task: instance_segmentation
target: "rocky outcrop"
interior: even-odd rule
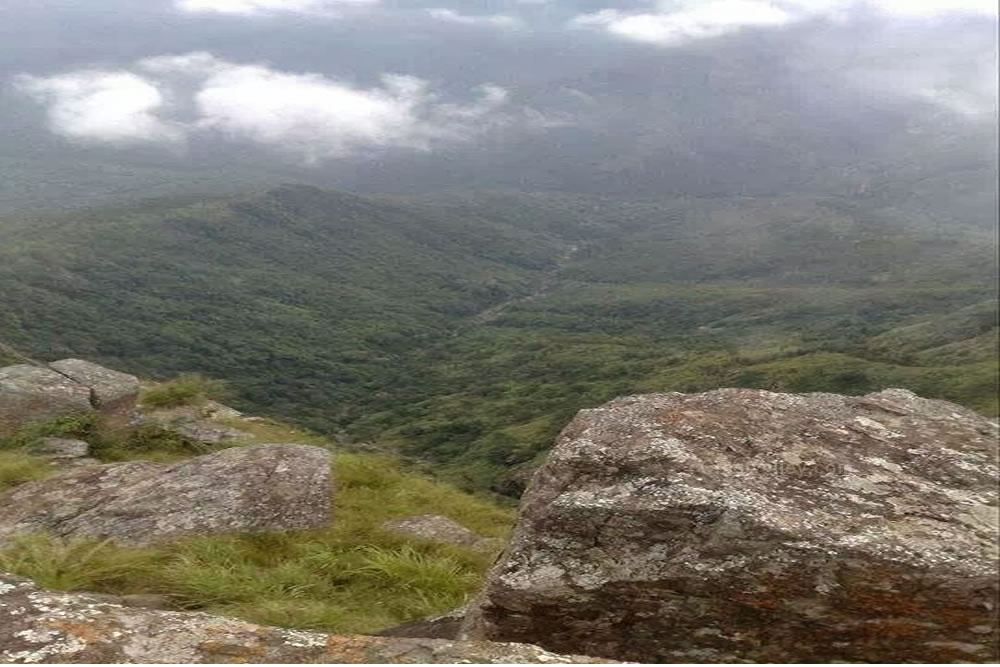
[[[243,621],[197,613],[161,611],[122,606],[108,601],[107,597],[40,591],[28,581],[0,574],[0,663],[99,663],[122,664],[164,663],[196,664],[215,663],[303,663],[307,664],[426,663],[589,663],[602,661],[576,656],[557,655],[529,645],[355,636],[335,636],[254,625]]]
[[[465,547],[486,549],[493,545],[494,541],[479,535],[450,519],[439,515],[420,515],[398,519],[390,520],[381,525],[383,529],[402,536],[446,543]]]
[[[90,389],[90,402],[101,415],[107,427],[120,428],[128,425],[136,408],[140,387],[139,380],[135,376],[112,370],[85,360],[73,359],[66,359],[50,363],[50,368],[84,386]]]
[[[53,370],[26,364],[0,368],[0,438],[11,435],[25,425],[44,422],[66,416],[88,414],[93,408],[90,401],[90,389]]]
[[[726,389],[692,395],[673,393],[620,398],[597,409],[581,411],[561,435],[524,496],[514,537],[463,627],[463,637],[536,643],[550,649],[647,662],[974,662],[997,660],[997,425],[962,407],[895,389],[859,397]]]
[[[329,522],[331,509],[331,477],[329,452],[321,448],[302,445],[274,444],[233,448],[173,464],[138,462],[88,466],[51,478],[26,483],[0,494],[0,539],[25,532],[44,532],[60,536],[85,536],[114,539],[123,543],[142,544],[165,538],[195,534],[284,531],[322,527]]]
[[[104,426],[110,428],[122,428],[128,426],[133,417],[140,386],[136,377],[78,359],[66,359],[52,363],[47,367],[25,364],[0,368],[0,437],[8,436],[27,424],[47,422],[60,417],[96,412],[101,416]]]

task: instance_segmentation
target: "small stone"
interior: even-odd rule
[[[241,430],[213,423],[209,421],[201,420],[163,427],[183,436],[200,442],[213,443],[227,442],[250,439],[252,435]]]
[[[438,515],[422,515],[387,521],[381,525],[383,529],[400,535],[469,547],[473,547],[482,542],[484,538],[446,517]]]
[[[74,439],[53,438],[43,438],[29,448],[30,453],[37,456],[54,459],[76,459],[89,456],[90,450],[90,446],[87,442]]]

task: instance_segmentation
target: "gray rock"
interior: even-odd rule
[[[467,611],[465,607],[460,607],[445,614],[417,620],[391,627],[376,633],[377,636],[445,639],[457,639]]]
[[[206,421],[192,421],[172,424],[164,424],[163,428],[170,430],[193,440],[210,443],[230,442],[240,440],[251,439],[252,435],[241,430]]]
[[[135,376],[112,370],[85,360],[73,359],[66,359],[49,363],[50,368],[89,388],[91,403],[100,413],[109,427],[123,427],[128,425],[137,404],[140,387],[139,381]]]
[[[90,446],[87,442],[80,440],[48,437],[41,439],[30,446],[29,450],[33,455],[53,459],[76,459],[88,457],[90,450]]]
[[[242,413],[230,407],[213,400],[207,400],[202,407],[202,415],[208,419],[219,420],[225,420],[238,419],[244,416]]]
[[[74,469],[56,477],[29,482],[0,494],[0,540],[18,533],[45,532],[60,536],[85,536],[114,539],[122,543],[141,544],[182,535],[282,531],[319,528],[329,523],[331,508],[331,478],[329,453],[321,448],[302,445],[274,444],[234,448],[172,464],[141,462],[110,464]]]
[[[141,608],[162,610],[175,608],[174,603],[170,596],[155,594],[127,594],[118,598],[118,603],[124,606]]]
[[[8,436],[27,424],[45,422],[61,417],[89,413],[92,409],[90,401],[90,389],[50,369],[24,364],[0,368],[0,437]]]
[[[781,394],[749,389],[725,389],[693,395],[675,393],[619,398],[597,409],[581,411],[563,432],[523,498],[514,537],[465,621],[461,637],[537,643],[547,648],[646,662],[986,662],[997,659],[997,430],[991,422],[965,408],[894,389],[857,398],[828,394]]]
[[[390,520],[382,524],[383,529],[400,535],[469,547],[474,547],[483,542],[484,538],[448,518],[438,515],[421,515],[399,519]]]
[[[121,664],[171,663],[176,664],[251,663],[319,664],[422,663],[442,664],[595,663],[603,661],[577,656],[556,655],[530,645],[398,638],[331,635],[261,626],[234,619],[201,614],[126,607],[109,602],[106,596],[45,592],[27,581],[0,573],[0,663]]]

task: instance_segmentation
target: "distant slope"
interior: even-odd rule
[[[426,339],[445,335],[452,321],[527,290],[533,274],[545,268],[562,249],[553,239],[499,223],[478,225],[472,239],[465,220],[424,219],[405,210],[355,197],[300,187],[284,187],[258,196],[176,206],[165,203],[43,221],[0,225],[0,287],[3,305],[0,326],[1,338],[47,359],[74,354],[120,364],[139,373],[169,373],[189,368],[230,378],[242,388],[245,399],[275,412],[329,424],[346,400],[371,392],[391,380],[395,356]]]
[[[424,461],[467,485],[517,494],[526,472],[573,412],[623,393],[670,390],[693,391],[734,384],[782,390],[857,393],[898,385],[996,413],[996,239],[988,224],[963,224],[900,214],[911,202],[890,209],[882,199],[833,197],[703,198],[623,200],[563,195],[470,192],[436,196],[366,198],[288,185],[260,194],[206,201],[162,201],[47,220],[0,220],[0,337],[38,357],[83,356],[151,376],[192,369],[232,380],[245,407],[360,441],[373,441]]]

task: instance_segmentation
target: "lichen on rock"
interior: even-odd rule
[[[318,447],[292,444],[264,444],[232,448],[170,465],[145,461],[88,466],[54,477],[25,483],[0,494],[0,539],[19,534],[39,532],[64,537],[110,538],[125,544],[145,544],[162,539],[188,535],[301,530],[324,527],[331,519],[332,472],[329,451]]]
[[[537,643],[548,648],[647,662],[919,662],[988,661],[996,658],[997,544],[997,425],[962,407],[893,389],[857,398],[826,394],[782,394],[750,389],[725,389],[691,395],[676,393],[626,397],[580,413],[564,431],[524,495],[513,539],[466,619],[461,636]]]
[[[38,589],[29,581],[0,573],[0,663],[138,664],[161,663],[198,664],[241,663],[365,664],[369,663],[440,664],[467,663],[590,663],[603,661],[578,656],[554,654],[534,646],[475,641],[465,642],[425,639],[331,635],[261,626],[234,619],[199,613],[165,611],[123,606],[105,596],[49,592]]]

